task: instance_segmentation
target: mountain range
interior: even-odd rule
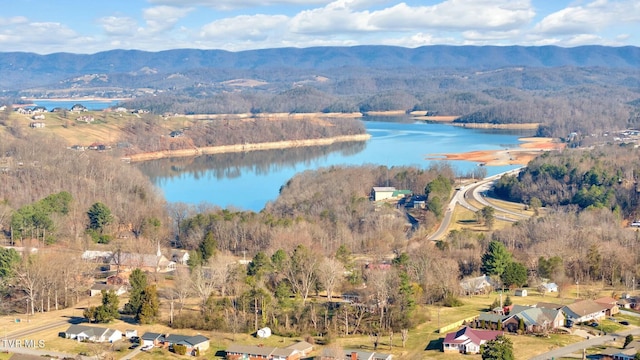
[[[179,49],[157,52],[149,52],[134,50],[114,50],[91,54],[56,53],[45,55],[22,52],[0,52],[0,90],[12,92],[34,87],[50,86],[60,88],[60,83],[71,78],[93,74],[139,76],[167,75],[201,69],[218,73],[229,73],[231,79],[239,72],[256,74],[292,70],[302,71],[353,68],[385,70],[398,69],[469,69],[486,70],[507,67],[587,67],[620,68],[631,70],[640,68],[640,47],[621,47],[585,46],[570,48],[551,46],[530,47],[518,46],[437,46],[412,48],[381,46],[291,48],[279,48],[233,52],[218,50]]]

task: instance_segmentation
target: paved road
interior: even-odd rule
[[[455,206],[459,205],[473,212],[480,210],[468,202],[467,199],[473,199],[484,205],[494,207],[497,211],[508,214],[512,217],[497,215],[494,218],[506,221],[515,222],[528,216],[522,214],[516,213],[498,206],[490,203],[483,199],[479,192],[491,186],[491,184],[502,176],[508,174],[517,174],[522,168],[522,167],[485,178],[469,185],[461,186],[454,194],[448,205],[441,223],[438,229],[427,238],[430,240],[438,240],[442,238],[449,228]]]
[[[581,353],[585,349],[595,346],[601,345],[609,341],[613,341],[614,338],[620,338],[631,334],[635,336],[640,335],[640,328],[633,328],[631,329],[612,334],[608,334],[603,336],[594,337],[584,341],[553,350],[530,358],[530,360],[544,360],[557,359],[573,353]]]

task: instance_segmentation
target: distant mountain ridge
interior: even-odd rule
[[[91,54],[56,53],[47,55],[19,52],[0,52],[0,90],[15,90],[25,86],[31,86],[36,79],[40,84],[60,81],[69,77],[87,74],[135,74],[142,72],[156,71],[160,73],[171,73],[201,68],[216,69],[241,69],[255,71],[267,71],[271,69],[333,69],[343,67],[356,67],[386,69],[401,68],[471,68],[482,70],[511,66],[536,67],[555,67],[564,66],[618,68],[640,68],[640,47],[620,47],[590,46],[567,48],[552,46],[529,47],[521,46],[455,46],[435,45],[416,48],[407,48],[388,46],[324,47],[300,48],[280,48],[232,52],[221,50],[180,49],[155,52],[132,50],[114,50]]]

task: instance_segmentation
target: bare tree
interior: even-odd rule
[[[310,251],[309,249],[302,245],[298,245],[291,255],[285,270],[285,275],[296,294],[302,297],[303,305],[305,304],[310,291],[315,285],[317,279],[318,265],[320,260],[318,255]]]
[[[29,314],[34,314],[36,302],[38,300],[38,292],[41,291],[43,284],[45,268],[45,264],[43,264],[39,255],[31,255],[25,254],[21,262],[16,270],[16,274],[15,278],[17,286],[25,292]]]
[[[197,266],[192,270],[191,275],[191,284],[194,294],[199,297],[200,301],[200,305],[201,311],[205,311],[208,298],[215,289],[215,284],[211,277],[209,269],[202,266]]]
[[[402,347],[404,348],[408,339],[409,335],[408,333],[408,329],[401,329]]]
[[[319,265],[318,278],[324,287],[327,293],[327,297],[328,301],[332,301],[333,292],[336,287],[344,277],[345,269],[341,262],[333,258],[324,258]]]
[[[190,280],[190,276],[188,268],[179,266],[174,273],[173,290],[174,291],[179,305],[178,312],[180,314],[184,307],[186,301],[193,291]]]

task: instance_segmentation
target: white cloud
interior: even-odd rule
[[[157,33],[166,31],[172,28],[181,19],[194,9],[190,8],[181,8],[169,6],[157,6],[150,8],[144,9],[143,14],[147,26],[145,30],[146,32]]]
[[[263,7],[281,5],[308,6],[311,5],[322,5],[328,3],[330,0],[149,0],[150,3],[174,6],[201,6],[208,7],[220,10],[229,10],[256,7]]]
[[[243,15],[232,18],[227,18],[215,21],[203,26],[200,32],[200,37],[205,40],[223,40],[228,41],[232,39],[238,40],[261,41],[265,40],[276,33],[280,33],[287,23],[289,18],[283,15],[263,15],[259,14],[253,16]]]
[[[123,36],[130,35],[134,34],[137,28],[137,24],[135,20],[131,18],[127,17],[120,17],[111,16],[98,19],[98,23],[101,24],[105,32],[109,35]]]
[[[0,17],[0,27],[27,23],[28,21],[27,17],[21,16],[13,16],[15,17],[5,18]]]
[[[469,29],[511,29],[523,26],[530,22],[535,17],[535,13],[528,0],[520,0],[516,1],[506,0],[448,0],[432,6],[410,7],[404,3],[400,3],[392,7],[372,13],[370,22],[379,28],[386,29],[400,28],[405,29],[426,28],[452,30]]]
[[[513,39],[517,38],[521,38],[522,33],[518,28],[513,30],[505,31],[479,31],[475,30],[465,31],[462,32],[462,36],[466,44],[473,44],[480,45],[501,43]]]
[[[534,31],[543,34],[554,34],[561,35],[593,33],[609,27],[626,23],[636,23],[640,21],[640,2],[636,1],[616,1],[596,0],[584,6],[571,6],[548,15],[544,18],[535,26]]]
[[[350,0],[337,0],[323,8],[303,11],[295,16],[292,22],[292,31],[299,33],[335,33],[343,31],[360,31],[364,32],[375,31],[387,31],[391,32],[406,31],[423,31],[427,29],[445,30],[476,29],[510,29],[522,27],[530,22],[534,18],[535,13],[528,0],[513,1],[509,0],[448,0],[433,6],[410,6],[405,3],[399,3],[393,6],[374,11],[354,11]]]

